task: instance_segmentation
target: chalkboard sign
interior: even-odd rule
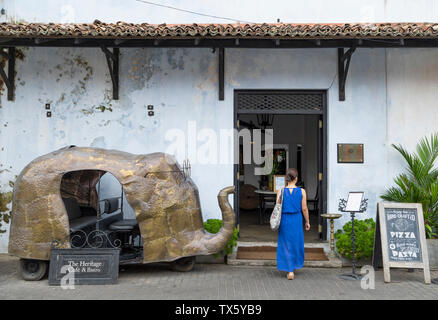
[[[49,273],[49,285],[61,285],[63,281],[65,284],[76,284],[80,285],[85,284],[113,284],[117,283],[119,266],[119,249],[107,248],[101,248],[97,249],[52,249],[51,253]]]
[[[424,271],[425,283],[430,283],[430,275],[422,208],[421,204],[403,203],[392,203],[382,202],[378,204],[376,220],[376,228],[374,246],[373,265],[376,269],[379,265],[379,262],[383,262],[384,274],[384,282],[390,282],[390,267],[407,268],[422,268]]]
[[[406,261],[413,262],[411,261],[422,262],[421,243],[419,233],[417,210],[416,208],[384,208],[385,218],[387,229],[388,253],[389,261]]]

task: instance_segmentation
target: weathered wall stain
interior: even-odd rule
[[[99,106],[94,108],[100,110],[101,112],[105,112],[107,110],[111,112],[114,110],[110,107],[106,107],[102,105]]]
[[[87,60],[81,55],[76,55],[71,58],[70,56],[64,57],[63,63],[57,64],[55,67],[57,74],[56,82],[60,82],[64,79],[70,83],[67,87],[73,87],[69,93],[69,99],[73,106],[77,105],[86,92],[86,87],[87,83],[93,75],[93,68],[89,64]],[[66,98],[67,92],[62,92],[59,97],[59,98],[55,100],[55,106],[63,103]],[[73,79],[75,81],[73,86],[70,84]],[[75,75],[78,73],[80,75],[79,78]]]
[[[130,80],[128,86],[132,89],[140,89],[148,86],[148,82],[151,80],[155,73],[162,72],[161,62],[162,58],[163,50],[152,49],[148,48],[142,48],[140,49],[133,49],[130,55],[129,54],[130,62],[128,73],[128,79]]]
[[[113,112],[113,109],[111,107],[107,107],[103,105],[99,105],[99,106],[88,108],[90,109],[83,109],[81,110],[84,115],[90,115],[94,114],[96,110],[98,110],[102,112],[104,112],[108,110],[109,112]]]
[[[188,52],[183,50],[185,49],[182,49],[182,53],[181,55],[179,51],[178,54],[178,56],[176,58],[177,49],[176,49],[170,48],[172,49],[167,49],[167,61],[170,66],[171,66],[172,70],[177,70],[175,69],[184,70],[184,55]]]

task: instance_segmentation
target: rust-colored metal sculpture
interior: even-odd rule
[[[94,186],[104,172],[108,172],[114,175],[122,186],[128,202],[135,212],[141,235],[143,246],[143,263],[163,261],[173,261],[182,257],[211,254],[220,251],[232,235],[235,225],[235,214],[228,201],[228,195],[234,191],[234,187],[227,187],[219,192],[218,199],[223,218],[223,227],[218,234],[210,234],[204,230],[198,191],[192,180],[184,175],[173,157],[162,153],[138,155],[112,150],[81,147],[67,147],[37,158],[26,166],[18,177],[14,187],[9,246],[9,253],[25,259],[49,260],[52,242],[56,241],[65,247],[69,247],[69,219],[61,195],[65,192],[74,193],[78,201],[84,201],[84,196],[72,189],[75,181],[80,182],[83,176],[88,174],[88,191],[95,190]],[[92,206],[96,206],[97,197],[92,195]]]

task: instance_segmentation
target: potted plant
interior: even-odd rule
[[[398,175],[394,180],[396,185],[388,189],[381,197],[383,199],[387,201],[410,203],[421,203],[423,208],[425,230],[428,248],[430,268],[438,269],[438,168],[436,168],[435,163],[438,156],[438,132],[431,135],[430,139],[424,137],[417,143],[416,152],[410,153],[400,145],[392,145],[403,157],[407,165],[406,172]]]
[[[276,149],[274,154],[273,157],[272,169],[269,175],[268,176],[269,189],[273,191],[273,182],[274,176],[278,174],[282,171],[286,171],[286,167],[285,163],[286,159],[286,151],[284,150]]]
[[[238,236],[238,232],[237,228],[235,228],[232,236],[223,249],[219,252],[215,254],[207,256],[197,256],[197,262],[202,263],[227,263],[227,255],[233,253],[234,249],[237,245]],[[222,227],[222,220],[218,219],[209,219],[204,222],[204,227],[207,232],[215,234],[219,232]]]
[[[372,218],[364,220],[355,220],[354,226],[355,236],[355,256],[357,261],[357,265],[362,265],[369,264],[373,253],[374,237],[376,224]],[[335,234],[336,244],[336,251],[342,258],[343,266],[347,266],[351,264],[352,254],[352,244],[351,240],[352,226],[352,222],[350,221],[344,225],[342,229],[337,230]]]

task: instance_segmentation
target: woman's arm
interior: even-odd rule
[[[276,202],[277,204],[281,204],[281,190],[283,189],[279,189],[277,192],[277,198]]]
[[[306,192],[303,188],[302,190],[302,209],[303,215],[305,219],[305,230],[309,230],[310,228],[309,213],[307,205],[307,197]]]

